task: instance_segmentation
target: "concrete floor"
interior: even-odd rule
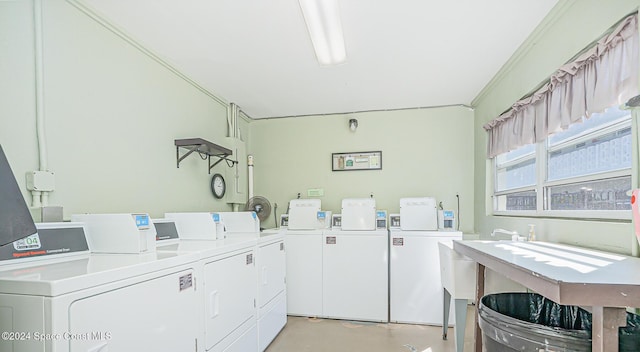
[[[448,340],[442,340],[442,327],[406,324],[376,323],[300,317],[289,316],[286,326],[266,350],[268,352],[356,352],[360,351],[373,352],[381,351],[388,352],[455,352],[453,327],[448,329]],[[475,306],[469,306],[465,334],[464,351],[473,351],[473,325],[475,321],[474,314]]]

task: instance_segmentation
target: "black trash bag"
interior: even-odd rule
[[[487,339],[487,344],[492,348],[485,351],[591,351],[592,314],[578,306],[560,305],[536,293],[503,293],[487,295],[482,298],[480,308],[480,324],[483,331],[483,343]],[[640,352],[640,316],[632,313],[627,313],[627,326],[619,329],[619,352]]]
[[[591,331],[591,314],[585,310],[576,306],[572,306],[560,305],[544,297],[534,293],[509,293],[505,294],[497,294],[487,295],[482,299],[482,303],[489,308],[497,312],[529,323],[571,330],[582,330]]]
[[[627,326],[619,328],[619,351],[622,352],[640,351],[640,315],[634,314],[627,312]]]

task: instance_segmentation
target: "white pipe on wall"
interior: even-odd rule
[[[248,199],[250,199],[254,196],[253,173],[254,164],[253,155],[248,155],[247,159],[248,165]]]
[[[235,103],[231,103],[229,104],[228,125],[228,137],[238,138],[237,116],[238,114],[238,107]]]
[[[41,199],[41,193],[42,192],[33,190],[32,192],[31,190],[32,198],[32,206],[35,207],[40,207],[42,206]]]
[[[39,157],[39,171],[48,171],[48,160],[45,127],[44,92],[44,74],[43,51],[43,35],[42,0],[34,0],[34,41],[35,63],[35,83],[36,129]],[[34,207],[48,205],[48,192],[32,191]],[[39,196],[42,200],[36,200]]]
[[[236,113],[234,117],[235,129],[236,130],[235,135],[238,139],[242,140],[241,134],[240,131],[240,126],[238,122],[238,118],[240,117],[241,112],[240,108],[236,105]]]
[[[43,191],[42,192],[41,197],[41,201],[42,207],[46,207],[49,206],[49,193],[51,192]]]
[[[232,125],[233,105],[233,103],[231,103],[228,107],[227,118],[227,122],[228,128],[227,137],[233,137],[233,130],[234,130]]]

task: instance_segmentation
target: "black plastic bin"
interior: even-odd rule
[[[591,313],[577,306],[560,305],[540,295],[533,293],[502,293],[483,296],[479,307],[479,325],[482,331],[483,351],[488,352],[533,351],[537,352],[546,351],[591,351],[591,339],[592,317]],[[619,352],[640,352],[640,316],[632,313],[627,313],[627,326],[619,329]]]

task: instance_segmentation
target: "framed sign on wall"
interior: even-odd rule
[[[332,171],[341,171],[364,170],[382,170],[382,151],[372,151],[370,152],[358,152],[336,153],[332,153]]]

